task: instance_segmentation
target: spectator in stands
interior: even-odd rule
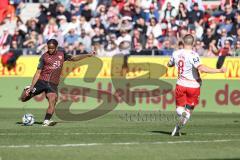
[[[37,21],[37,20],[33,18],[27,21],[27,26],[26,24],[27,28],[27,32],[29,33],[33,31],[37,32],[39,35],[41,33],[40,26],[38,26]]]
[[[226,4],[224,10],[225,8],[223,15],[221,15],[225,17],[225,18],[229,17],[230,19],[234,19],[234,13],[231,5],[230,4]]]
[[[149,13],[146,14],[146,21],[150,21],[150,19],[154,17],[154,19],[155,17],[158,21],[160,17],[158,10],[158,8],[153,5],[155,4],[151,4],[149,9]]]
[[[229,40],[233,41],[233,38],[229,36],[228,35],[226,29],[223,28],[221,31],[221,37],[218,39],[217,44],[217,48],[219,49],[223,47],[225,43],[226,40]]]
[[[80,42],[77,47],[76,50],[76,55],[84,54],[88,54],[88,53],[85,49],[85,45],[84,47],[83,43]]]
[[[119,54],[118,51],[119,53],[118,47],[116,43],[117,38],[115,34],[109,34],[107,37],[107,42],[105,46],[104,47],[104,52],[99,55],[104,56],[109,56],[111,57],[117,54]]]
[[[78,45],[76,45],[78,38],[79,40],[79,36],[76,34],[75,29],[70,29],[68,35],[67,33],[64,37],[65,46],[64,44],[65,47],[69,45],[72,45],[74,47]]]
[[[171,56],[174,50],[175,49],[171,47],[171,44],[169,39],[165,39],[165,41],[163,43],[161,51],[162,49],[162,55],[167,56]]]
[[[91,42],[93,46],[95,43],[101,44],[99,45],[103,46],[105,44],[106,40],[106,38],[103,33],[101,35],[101,31],[100,28],[95,28],[94,31],[95,35],[92,37]]]
[[[48,20],[48,16],[47,13],[48,15],[48,10],[45,6],[41,5],[40,4],[39,10],[40,8],[40,13],[38,17],[36,18],[39,26],[40,26],[41,31],[45,29],[43,28],[47,25],[49,18]],[[55,8],[53,11],[51,7],[50,9],[51,5],[51,2],[53,1],[50,1],[49,10],[49,14],[51,14],[51,16],[56,17],[56,14],[51,13],[53,12],[56,13],[55,10],[56,12]]]
[[[143,18],[144,16],[142,8],[138,5],[135,5],[133,13],[134,14],[133,17],[133,21],[136,22],[139,18]]]
[[[26,39],[23,43],[23,47],[26,48],[30,48],[34,49],[35,48],[36,50],[37,46],[38,46],[42,44],[43,44],[43,42],[42,35],[38,35],[35,31],[30,32],[27,36]]]
[[[170,43],[171,48],[176,48],[178,43],[178,39],[177,39],[175,31],[171,28],[169,28],[167,32],[166,39],[168,39]]]
[[[191,0],[187,0],[187,7],[188,11],[190,11],[194,10],[194,5],[197,4],[198,5],[200,10],[203,11],[205,10],[203,5],[202,0],[193,0],[195,1]]]
[[[178,13],[176,17],[176,18],[178,21],[178,23],[186,20],[187,18],[187,10],[184,4],[184,3],[181,2],[179,5]]]
[[[89,4],[90,3],[85,3],[83,9],[81,13],[81,16],[85,17],[86,21],[89,22],[92,17],[91,10]]]
[[[158,41],[154,36],[151,32],[147,38],[146,44],[145,47],[147,49],[158,49],[159,48]]]
[[[127,30],[123,29],[121,29],[120,32],[121,33],[119,37],[117,39],[116,44],[119,45],[120,45],[120,43],[125,41],[130,42],[131,42],[131,36],[128,32]]]
[[[145,47],[146,39],[146,35],[145,37],[142,33],[141,35],[140,32],[138,29],[134,29],[132,38],[131,43],[132,41],[132,49],[134,49],[134,50],[138,48],[139,50],[140,46],[139,46],[140,44],[142,49],[144,45]]]
[[[209,47],[210,43],[214,40],[216,40],[216,37],[215,37],[211,28],[207,28],[205,34],[203,34],[202,43],[203,41],[203,48],[205,49],[209,49]]]
[[[169,1],[167,4],[167,7],[164,11],[162,19],[166,20],[166,21],[170,22],[171,17],[176,17],[177,13],[177,12],[174,6],[173,7]]]
[[[56,1],[54,0],[50,0],[48,8],[48,12],[49,11],[51,16],[56,17],[57,15],[57,5],[58,5]]]
[[[236,56],[240,56],[240,40],[238,40],[235,45],[234,50],[234,51],[233,55]]]
[[[102,23],[106,26],[107,26],[107,20],[108,18],[107,13],[106,6],[102,5],[99,5],[98,9],[97,7],[97,12],[96,13],[99,17]]]
[[[85,20],[87,19],[83,16],[81,16],[80,19],[80,29],[84,29],[85,33],[91,36],[93,36],[93,31],[90,23]]]
[[[43,33],[44,39],[44,40],[51,39],[53,36],[54,38],[55,33],[56,35],[58,31],[58,25],[57,27],[56,20],[53,18],[51,18],[48,23],[44,29]]]
[[[91,37],[87,34],[86,33],[84,29],[82,29],[81,32],[78,42],[82,43],[84,45],[87,52],[91,51]]]
[[[65,16],[67,21],[67,22],[71,22],[71,13],[70,12],[66,10],[65,6],[61,4],[58,4],[57,8],[56,11],[57,9],[56,15],[59,16]]]
[[[100,29],[100,33],[103,34],[107,31],[105,31],[105,26],[103,25],[99,16],[96,16],[94,19],[94,25],[93,23],[92,28],[99,28]]]
[[[160,25],[156,19],[157,18],[151,18],[150,20],[150,24],[148,25],[147,32],[147,36],[148,36],[152,33],[156,39],[160,38],[160,37],[162,34],[162,30]]]
[[[198,3],[194,3],[193,8],[193,10],[189,12],[188,13],[187,15],[189,23],[191,26],[188,27],[192,28],[190,27],[195,24],[195,22],[199,23],[201,26],[203,22],[203,18],[204,14],[202,10],[199,10],[199,8]]]
[[[21,35],[19,30],[17,29],[15,29],[15,31],[12,37],[12,44],[14,40],[14,42],[15,42],[18,47],[18,48],[22,48],[23,44],[23,39],[25,38]]]
[[[139,20],[138,18],[134,27],[135,28],[139,30],[139,31],[142,35],[146,35],[148,27],[147,26],[145,22],[144,18],[140,17]]]
[[[199,55],[200,56],[205,56],[205,48],[204,50],[203,45],[201,41],[202,40],[197,39],[199,40],[196,40],[195,46],[194,49]]]

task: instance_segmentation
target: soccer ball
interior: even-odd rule
[[[35,120],[34,121],[34,116],[31,114],[26,114],[22,117],[22,121],[23,125],[28,126],[30,126],[34,124]]]

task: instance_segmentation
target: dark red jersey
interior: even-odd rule
[[[64,61],[66,61],[70,59],[71,57],[72,56],[59,51],[54,54],[52,54],[52,55],[47,52],[42,55],[39,61],[39,64],[37,69],[40,69],[41,71],[40,78],[38,79],[42,80],[56,84],[58,84],[60,79],[62,69]]]

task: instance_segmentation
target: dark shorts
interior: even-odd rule
[[[32,97],[39,94],[43,92],[48,93],[56,93],[56,94],[58,93],[58,89],[56,84],[42,80],[38,80],[34,87],[33,88],[32,92],[31,93],[31,97]]]

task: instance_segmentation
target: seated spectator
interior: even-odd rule
[[[43,32],[44,40],[51,39],[53,36],[54,38],[55,33],[56,35],[58,31],[58,25],[57,27],[56,20],[53,18],[51,18],[45,28]]]
[[[81,32],[78,42],[82,43],[85,47],[86,51],[89,52],[91,51],[91,37],[87,34],[86,33],[84,29],[82,29]]]
[[[217,48],[219,49],[223,47],[225,43],[226,40],[229,40],[233,41],[233,38],[229,36],[228,35],[226,29],[223,28],[221,31],[221,37],[218,39],[217,44]]]
[[[161,50],[162,55],[167,56],[171,56],[174,50],[174,48],[172,48],[169,40],[167,38],[164,42],[162,47]]]
[[[214,34],[212,29],[211,28],[207,28],[205,34],[203,34],[203,36],[202,41],[204,45],[203,46],[204,49],[209,49],[209,44],[214,40],[216,40],[216,36]]]
[[[89,53],[85,50],[85,45],[84,47],[83,43],[80,42],[77,46],[76,49],[76,55],[87,54]]]
[[[152,35],[154,34],[150,34],[147,39],[146,43],[145,48],[150,50],[151,49],[158,49],[159,48],[157,39],[154,39],[156,38]]]
[[[84,29],[85,33],[91,36],[93,36],[93,31],[90,23],[85,20],[87,19],[83,16],[81,16],[80,19],[80,29]]]
[[[101,33],[100,29],[98,28],[96,28],[94,29],[95,33],[94,31],[95,35],[92,37],[91,42],[93,46],[95,43],[99,43],[100,45],[104,45],[104,44],[106,41],[106,37],[102,34]]]
[[[26,36],[26,40],[23,42],[23,46],[24,48],[28,48],[29,45],[30,47],[31,48],[36,48],[38,46],[43,44],[43,40],[42,35],[37,34],[35,31],[32,31],[31,33]]]
[[[179,5],[178,14],[177,12],[176,20],[179,22],[185,21],[187,18],[187,10],[184,4],[184,3],[181,2]]]
[[[22,48],[23,42],[24,37],[21,35],[20,34],[19,30],[17,29],[15,29],[15,31],[12,37],[12,44],[14,40],[14,42],[15,42],[18,47],[18,48]]]
[[[132,18],[127,16],[124,17],[123,16],[119,25],[119,28],[123,30],[131,31],[133,27],[131,22]]]
[[[120,30],[121,35],[117,38],[116,44],[119,45],[120,45],[121,42],[126,41],[131,42],[131,36],[128,32],[127,30],[123,29]]]
[[[85,18],[88,23],[92,17],[92,13],[91,15],[92,12],[90,8],[89,3],[85,3],[83,9],[81,13],[81,16],[85,17]]]
[[[59,28],[58,28],[64,37],[69,31],[69,28],[70,26],[68,22],[67,23],[67,18],[63,15],[57,17],[59,21]]]
[[[231,5],[230,4],[226,4],[224,10],[223,16],[226,18],[228,17],[233,20],[234,18],[234,13]]]
[[[76,46],[75,43],[76,45],[78,38],[79,40],[79,36],[76,34],[74,29],[70,29],[68,34],[66,35],[65,35],[64,39],[65,45],[63,46],[66,46],[71,45]]]
[[[133,20],[135,23],[138,19],[143,18],[143,21],[145,19],[142,17],[144,17],[143,11],[141,7],[139,5],[135,5],[133,12]]]
[[[152,33],[153,33],[154,37],[158,39],[162,34],[162,30],[160,25],[156,19],[155,18],[151,18],[150,20],[150,24],[148,25],[147,32],[147,36],[151,35],[149,34]]]
[[[144,45],[145,47],[146,40],[146,36],[142,35],[138,29],[134,29],[133,33],[132,42],[132,49],[136,49],[136,47],[140,47],[137,45],[139,45],[143,46],[140,48],[143,48]]]
[[[167,3],[167,7],[164,11],[163,16],[161,19],[163,19],[167,21],[168,22],[170,22],[170,18],[172,17],[176,17],[177,13],[177,12],[174,6],[171,6],[173,5],[169,2]]]
[[[109,25],[107,31],[109,33],[113,33],[117,35],[118,37],[120,29],[119,26],[120,21],[118,17],[119,16],[112,16],[114,17],[110,17],[108,20]]]
[[[98,16],[94,18],[94,25],[93,23],[92,28],[99,28],[100,29],[100,33],[103,34],[105,33],[105,26],[103,25],[99,16]]]
[[[177,39],[175,31],[174,31],[170,28],[169,30],[168,28],[167,34],[165,38],[169,40],[171,48],[176,48],[178,43],[178,39]]]
[[[80,31],[81,33],[80,29],[81,31],[80,26],[80,21],[79,21],[77,16],[72,16],[71,22],[69,23],[69,27],[70,29],[74,29],[76,34],[80,35]]]
[[[202,1],[203,0],[193,0],[195,1],[191,0],[187,0],[187,8],[189,12],[193,10],[194,10],[194,5],[198,4],[196,5],[198,5],[200,10],[203,11],[204,11],[204,7]],[[196,3],[193,3],[194,2]]]
[[[205,56],[205,48],[204,50],[203,45],[201,41],[199,40],[197,40],[195,44],[194,50],[200,55],[198,56]]]
[[[240,56],[240,40],[238,40],[235,45],[234,50],[234,51],[233,55],[236,56]]]
[[[27,33],[29,33],[33,31],[37,32],[39,35],[41,33],[40,26],[38,24],[36,19],[33,18],[27,21],[27,26],[26,24],[27,28]]]
[[[66,10],[65,6],[61,4],[58,4],[57,8],[56,11],[57,9],[56,15],[61,16],[67,17],[66,18],[67,22],[71,22],[71,13],[70,12]]]
[[[144,19],[140,17],[139,20],[138,18],[134,27],[134,28],[139,30],[139,31],[142,35],[146,35],[148,27],[147,26]]]
[[[104,53],[102,53],[102,56],[109,56],[111,57],[117,54],[119,54],[118,45],[117,47],[116,41],[117,39],[115,34],[111,34],[107,36],[107,43],[104,47]]]
[[[189,12],[188,12],[187,16],[188,18],[189,24],[194,25],[195,22],[199,23],[201,25],[203,22],[203,17],[204,15],[202,10],[199,10],[199,8],[198,3],[194,3],[193,8],[193,10]]]

